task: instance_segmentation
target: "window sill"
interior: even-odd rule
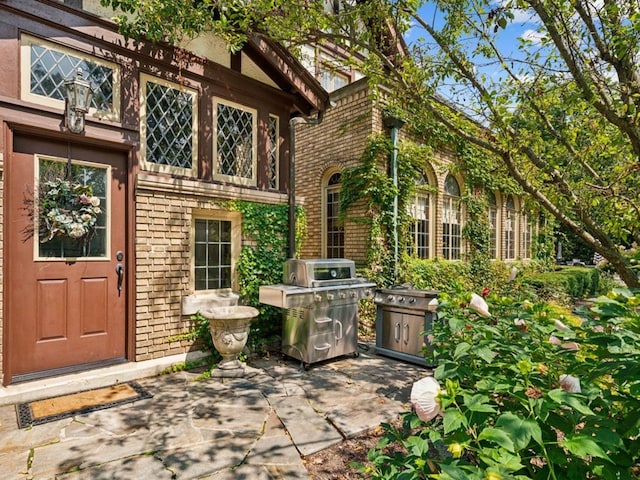
[[[203,181],[169,177],[165,175],[156,174],[152,172],[143,171],[138,173],[136,181],[136,188],[140,189],[187,195],[193,195],[218,198],[228,200],[244,200],[270,204],[280,204],[287,203],[289,195],[281,193],[225,184],[211,183]]]

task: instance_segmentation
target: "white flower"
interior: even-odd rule
[[[557,320],[554,320],[554,327],[561,331],[568,331],[571,329],[564,324],[564,323],[559,320],[555,319]]]
[[[92,196],[90,199],[90,202],[92,206],[97,207],[100,205],[100,199],[97,197],[96,196]]]
[[[515,320],[514,318],[514,325],[519,327],[523,327],[527,325],[526,320],[520,318],[516,318]]]
[[[562,374],[559,379],[561,388],[566,391],[570,393],[581,393],[580,380],[572,375]]]
[[[429,376],[418,381],[413,384],[410,397],[411,403],[420,419],[424,421],[429,421],[438,415],[441,410],[437,397],[441,391],[440,385],[434,378]]]
[[[553,344],[554,345],[559,345],[562,343],[560,339],[553,335],[550,335],[549,339],[549,343]]]
[[[568,350],[577,351],[579,348],[579,344],[576,342],[565,342],[567,343],[562,343],[562,348]]]
[[[469,307],[475,311],[480,315],[486,317],[492,317],[488,310],[488,306],[485,300],[479,295],[473,293],[469,305]]]

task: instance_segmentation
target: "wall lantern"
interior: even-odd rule
[[[88,112],[90,103],[94,92],[88,81],[84,79],[82,70],[78,69],[75,77],[64,82],[65,88],[65,109],[66,123],[68,130],[74,133],[83,133],[85,126],[85,114]]]

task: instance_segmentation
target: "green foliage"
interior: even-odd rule
[[[487,274],[491,273],[490,241],[491,230],[488,217],[488,206],[486,200],[480,196],[467,196],[466,203],[468,218],[463,228],[462,235],[467,240],[469,247],[468,258],[470,265],[470,273],[473,279],[486,279]]]
[[[597,268],[575,267],[560,267],[556,271],[548,272],[544,272],[528,276],[526,281],[535,288],[541,298],[551,299],[560,294],[565,294],[574,299],[579,299],[598,294],[600,286],[600,272]]]
[[[251,324],[249,345],[254,346],[269,338],[279,334],[281,326],[281,309],[259,303],[259,286],[282,283],[282,269],[288,253],[288,205],[272,205],[241,201],[233,201],[226,204],[226,208],[242,213],[242,237],[250,242],[242,247],[237,267],[240,298],[243,304],[253,306],[260,311],[259,317]],[[304,211],[298,207],[296,214],[297,221],[296,232],[303,235],[305,220]]]
[[[432,359],[438,366],[434,374],[442,389],[436,398],[439,415],[428,421],[421,421],[414,413],[406,413],[401,429],[386,425],[387,435],[369,455],[370,463],[361,468],[373,479],[425,478],[448,479],[529,479],[538,480],[578,478],[631,479],[640,455],[640,292],[618,289],[596,300],[595,304],[578,315],[543,302],[515,301],[508,297],[490,295],[487,299],[492,317],[481,317],[469,308],[469,295],[441,297],[440,320],[434,327]],[[392,443],[394,455],[386,447]]]

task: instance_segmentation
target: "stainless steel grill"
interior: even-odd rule
[[[357,355],[358,327],[358,300],[373,297],[375,285],[362,278],[356,277],[354,261],[344,259],[314,259],[308,260],[290,259],[285,262],[283,276],[283,284],[260,287],[259,298],[261,303],[283,308],[282,353],[302,361],[305,366],[320,361],[348,354]]]
[[[433,322],[436,317],[438,291],[415,289],[407,285],[402,285],[386,289],[377,290],[374,299],[376,306],[376,353],[421,365],[427,365],[423,350],[430,347],[427,336],[432,329]]]

